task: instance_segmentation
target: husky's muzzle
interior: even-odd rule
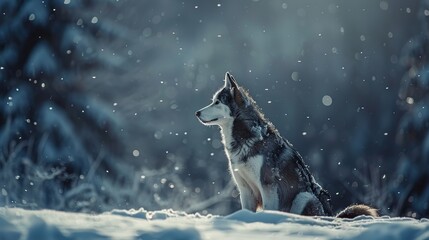
[[[205,120],[201,118],[201,111],[197,111],[195,114],[199,121],[203,123],[203,124],[207,124],[211,122],[217,121],[218,119],[219,118],[215,118],[210,120]]]
[[[217,125],[221,126],[227,122],[231,119],[231,111],[228,106],[222,103],[218,100],[214,100],[212,103],[196,112],[196,115],[200,122],[204,124],[205,125]]]

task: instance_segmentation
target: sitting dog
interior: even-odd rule
[[[219,125],[226,154],[229,160],[229,169],[240,193],[241,208],[253,211],[260,209],[281,211],[304,215],[332,216],[329,193],[317,183],[300,155],[287,140],[281,137],[279,133],[271,122],[267,120],[247,91],[239,86],[232,75],[227,72],[225,76],[225,85],[214,94],[212,103],[196,112],[198,119],[205,125]],[[368,215],[378,217],[377,211],[365,205],[352,205],[339,213],[336,217],[347,218],[352,218],[359,215]]]

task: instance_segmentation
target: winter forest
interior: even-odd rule
[[[218,128],[202,126],[195,117],[195,111],[209,104],[214,92],[222,86],[225,72],[230,71],[241,85],[248,90],[267,117],[302,156],[317,180],[330,194],[334,213],[353,203],[365,203],[378,208],[382,215],[429,218],[429,0],[373,0],[348,1],[332,0],[316,1],[302,0],[174,1],[108,0],[0,0],[0,206],[96,213],[117,209],[145,208],[150,210],[171,209],[193,213],[226,215],[240,209],[239,192],[232,181]]]

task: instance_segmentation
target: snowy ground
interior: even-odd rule
[[[351,239],[429,239],[429,219],[418,220],[409,218],[394,218],[384,217],[377,219],[365,217],[359,217],[353,220],[342,220],[330,218],[307,217],[278,212],[262,212],[254,213],[242,210],[227,216],[202,216],[198,214],[189,214],[168,210],[157,211],[135,210],[118,210],[96,215],[77,213],[70,213],[48,210],[41,210],[35,211],[12,208],[0,208],[0,239],[4,240],[19,239],[123,239],[222,239]]]

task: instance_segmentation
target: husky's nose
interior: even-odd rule
[[[194,114],[198,117],[202,114],[200,113],[202,112],[198,111]]]

